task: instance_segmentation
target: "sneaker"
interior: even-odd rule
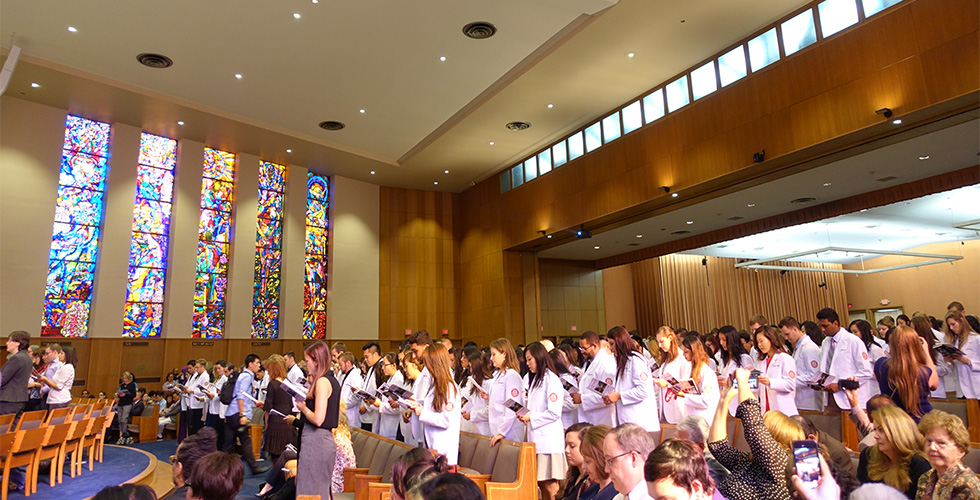
[[[126,440],[126,438],[125,437],[121,437],[117,440],[116,444],[119,445],[124,445]]]
[[[126,438],[126,440],[125,444],[128,445],[132,445],[134,442],[134,440],[130,437],[128,438]]]

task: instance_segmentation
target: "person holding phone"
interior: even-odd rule
[[[760,353],[758,366],[761,373],[758,377],[760,404],[764,412],[775,410],[779,411],[788,416],[798,415],[795,399],[796,387],[796,366],[795,361],[790,355],[786,353],[782,336],[774,327],[766,325],[759,328],[755,333],[756,344]]]

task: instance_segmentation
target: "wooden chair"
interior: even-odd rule
[[[71,454],[70,463],[70,477],[75,477],[77,471],[80,475],[81,469],[81,444],[92,423],[92,419],[83,419],[72,422],[73,426],[65,442],[63,452],[66,454]],[[63,475],[63,468],[58,470],[59,482],[61,482]]]
[[[37,410],[39,411],[26,412],[22,413],[14,430],[14,432],[25,429],[33,429],[38,428],[44,425],[46,410]]]
[[[68,407],[60,408],[49,410],[47,415],[44,421],[44,425],[57,425],[70,421],[71,415],[75,408],[70,406]]]
[[[48,432],[38,451],[37,459],[39,463],[41,460],[50,459],[51,463],[49,471],[49,485],[54,488],[57,477],[56,473],[63,468],[64,457],[63,448],[66,440],[73,425],[71,421],[63,423],[48,426]],[[36,471],[32,479],[32,492],[37,492],[38,474]]]
[[[88,418],[93,408],[92,403],[87,405],[78,405],[75,407],[75,411],[72,415],[72,420],[77,421]]]
[[[91,417],[97,417],[102,415],[108,411],[106,410],[107,402],[106,401],[101,401],[94,404],[92,410],[90,414]]]
[[[103,460],[103,454],[106,436],[107,432],[113,421],[116,414],[116,411],[107,411],[103,410],[106,418],[100,432],[99,433],[96,438],[96,460],[101,463]]]
[[[31,496],[31,482],[30,478],[36,475],[37,462],[36,458],[37,452],[48,430],[45,426],[21,430],[12,434],[4,434],[2,443],[3,449],[8,450],[3,459],[2,495],[2,500],[7,500],[10,471],[14,468],[21,466],[27,466],[24,491],[25,496]],[[8,438],[11,441],[8,446]]]
[[[94,463],[96,459],[98,443],[98,437],[105,425],[106,416],[101,416],[93,419],[91,424],[85,434],[80,445],[81,449],[79,453],[79,461],[78,465],[80,471],[81,463],[81,450],[87,450],[88,456],[88,467],[89,471],[93,470]]]
[[[3,415],[0,415],[0,434],[2,434],[13,431],[13,426],[12,426],[15,414],[7,414]]]

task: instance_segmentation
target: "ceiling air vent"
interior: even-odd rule
[[[344,129],[346,125],[344,123],[336,121],[323,121],[318,124],[319,127],[325,130],[332,131],[338,131]]]
[[[150,53],[142,53],[137,55],[137,59],[142,65],[156,69],[164,69],[173,66],[173,60],[166,56],[160,54]]]
[[[462,30],[467,37],[480,40],[489,38],[495,35],[498,29],[491,23],[483,21],[479,21],[470,23],[464,26]]]
[[[630,247],[638,246],[641,244],[636,243],[630,243],[626,245]]]
[[[734,217],[730,217],[726,220],[732,221],[736,221],[741,220],[745,217],[739,216],[732,216]]]
[[[513,131],[520,131],[528,129],[532,125],[528,122],[518,121],[514,121],[507,124],[506,128]]]
[[[878,182],[887,182],[892,181],[898,179],[898,177],[894,176],[888,176],[886,177],[885,177],[877,179]]]
[[[807,204],[816,201],[816,198],[810,197],[802,197],[793,200],[792,199],[790,203],[795,204]]]
[[[673,235],[681,235],[690,234],[690,231],[684,230],[677,230],[679,231],[674,231],[669,234]]]

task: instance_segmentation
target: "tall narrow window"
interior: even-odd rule
[[[67,116],[57,200],[45,294],[41,336],[85,337],[87,332],[94,280],[107,177],[111,125],[74,116]]]
[[[330,185],[327,177],[309,172],[307,176],[307,202],[305,256],[304,321],[304,338],[309,339],[326,338],[327,276],[329,221],[329,205]]]
[[[123,330],[123,337],[160,337],[162,323],[170,223],[172,207],[177,141],[168,138],[142,133],[137,172],[137,182]]]
[[[205,148],[202,186],[201,207],[192,328],[192,338],[221,338],[224,330],[228,267],[230,258],[230,244],[232,225],[232,210],[234,198],[235,164],[235,154]]]
[[[252,338],[273,339],[278,338],[279,324],[279,304],[282,251],[282,214],[286,175],[286,166],[265,162],[259,162],[259,180],[256,249],[254,273],[252,325]]]

